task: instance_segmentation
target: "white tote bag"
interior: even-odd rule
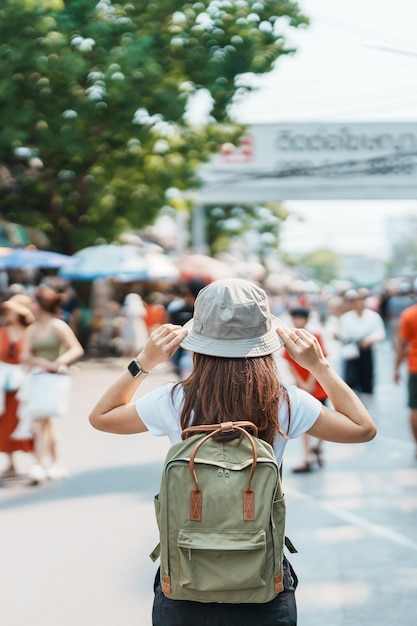
[[[22,414],[28,415],[33,419],[44,417],[65,417],[68,412],[72,382],[71,377],[66,374],[59,374],[40,371],[29,373],[21,387],[19,393],[19,399]]]
[[[354,342],[350,342],[343,345],[342,344],[341,351],[341,357],[346,360],[348,360],[355,359],[359,357],[360,353],[358,345]]]

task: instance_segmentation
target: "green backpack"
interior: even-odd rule
[[[262,603],[270,601],[283,590],[282,568],[285,537],[285,503],[282,491],[281,474],[271,445],[256,437],[257,429],[253,423],[244,421],[223,423],[212,426],[199,426],[185,429],[182,434],[183,441],[171,447],[165,460],[159,495],[155,497],[155,509],[160,535],[160,543],[151,556],[155,560],[160,555],[162,592],[173,600],[189,600],[202,602],[241,603]],[[247,433],[246,428],[251,428],[256,436]],[[288,541],[290,551],[296,551]]]

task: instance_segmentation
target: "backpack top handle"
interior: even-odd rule
[[[204,432],[209,433],[216,431],[221,434],[228,434],[232,432],[237,428],[250,428],[252,431],[254,436],[258,437],[258,427],[253,422],[241,420],[243,421],[231,421],[214,424],[201,425],[191,426],[184,429],[181,434],[182,441],[190,436]]]

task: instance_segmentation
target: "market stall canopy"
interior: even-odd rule
[[[233,266],[215,258],[202,254],[186,254],[177,259],[176,264],[180,271],[181,279],[187,281],[195,278],[199,278],[208,282],[228,277],[236,276],[236,272]]]
[[[61,268],[58,275],[69,280],[90,281],[102,278],[112,278],[122,282],[142,280],[176,280],[179,276],[179,271],[175,264],[164,254],[152,251],[146,252],[134,245],[101,244],[85,248],[75,253],[72,258],[76,261],[73,265]]]
[[[162,253],[154,251],[150,251],[145,254],[145,258],[148,275],[148,280],[177,280],[180,276],[180,272],[173,260]]]
[[[0,270],[27,268],[52,269],[74,264],[73,257],[52,251],[38,249],[36,248],[14,248],[2,247],[0,250]]]

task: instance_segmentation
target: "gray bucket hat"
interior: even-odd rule
[[[242,279],[234,278],[227,278],[212,282],[200,291],[195,301],[193,318],[185,324],[184,328],[188,329],[188,334],[181,344],[184,349],[206,355],[219,357],[234,358],[254,357],[268,355],[279,349],[283,344],[275,329],[281,325],[280,319],[271,316],[267,294],[261,287]]]

